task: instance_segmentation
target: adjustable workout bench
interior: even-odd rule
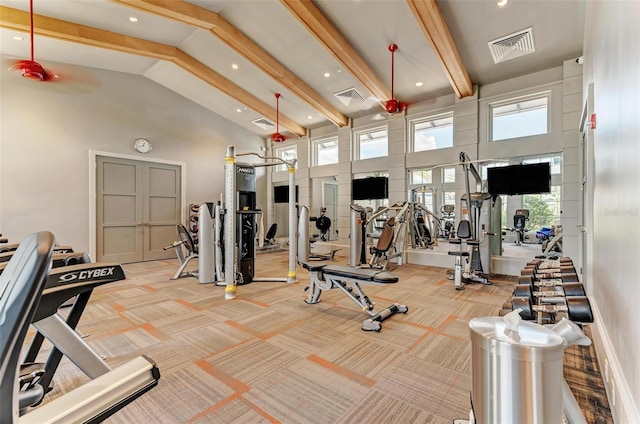
[[[399,281],[398,276],[389,272],[372,269],[362,269],[345,266],[306,263],[302,266],[310,272],[310,282],[308,288],[309,294],[305,302],[309,304],[320,303],[319,299],[322,291],[338,288],[371,317],[363,321],[362,330],[367,331],[380,331],[382,321],[397,313],[407,313],[409,307],[395,303],[380,312],[374,312],[374,305],[360,287],[360,283],[379,285],[393,284]]]

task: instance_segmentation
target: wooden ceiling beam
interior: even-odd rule
[[[215,12],[184,1],[172,0],[110,0],[116,3],[132,7],[146,12],[151,13],[202,29],[207,30],[262,71],[291,92],[316,109],[334,124],[340,127],[348,125],[348,118],[318,93],[296,75],[279,62],[252,40]]]
[[[458,98],[461,98],[473,95],[473,86],[467,71],[463,63],[458,50],[438,5],[436,0],[406,0],[409,6],[423,32],[430,43],[436,56],[445,70],[446,75],[450,82]]]
[[[39,15],[34,15],[34,33],[39,35],[106,49],[173,62],[187,71],[195,75],[215,88],[275,122],[279,120],[283,127],[300,137],[306,136],[306,129],[287,116],[282,114],[278,117],[275,109],[221,75],[175,47],[138,38]],[[0,6],[0,23],[1,27],[23,32],[30,32],[30,20],[29,13],[21,10]]]
[[[382,108],[387,99],[391,99],[391,92],[366,63],[345,38],[314,3],[308,0],[280,0],[290,13],[298,19],[307,29],[341,64],[356,79],[375,97],[379,100]]]

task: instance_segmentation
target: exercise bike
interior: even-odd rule
[[[440,209],[442,217],[438,221],[439,237],[447,239],[453,236],[455,231],[455,205],[451,204],[444,204]]]

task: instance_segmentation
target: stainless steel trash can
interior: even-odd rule
[[[514,423],[523,424],[530,423],[553,424],[563,422],[563,359],[564,347],[562,337],[550,329],[531,322],[519,322],[517,336],[512,338],[505,333],[506,325],[504,317],[484,317],[471,320],[469,324],[472,347],[472,390],[471,397],[473,413],[477,424]]]

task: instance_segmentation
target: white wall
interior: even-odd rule
[[[143,156],[132,148],[133,139],[141,137],[149,138],[154,148],[146,157],[186,163],[186,203],[218,200],[223,189],[225,145],[236,145],[236,151],[259,151],[265,140],[216,115],[204,108],[143,77],[129,74],[84,68],[85,72],[95,75],[98,87],[88,92],[73,91],[73,86],[30,81],[3,70],[0,74],[1,89],[0,108],[0,231],[13,242],[19,242],[26,234],[41,230],[51,230],[61,244],[69,244],[79,251],[89,251],[89,150]],[[258,201],[266,202],[264,172],[260,171]]]
[[[640,332],[638,316],[640,293],[637,262],[640,257],[640,29],[640,1],[592,1],[587,3],[584,52],[584,94],[589,84],[593,84],[597,128],[592,132],[595,161],[593,216],[593,258],[588,274],[592,278],[593,296],[599,333],[596,346],[605,377],[609,376],[607,387],[616,421],[622,423],[640,423]]]

